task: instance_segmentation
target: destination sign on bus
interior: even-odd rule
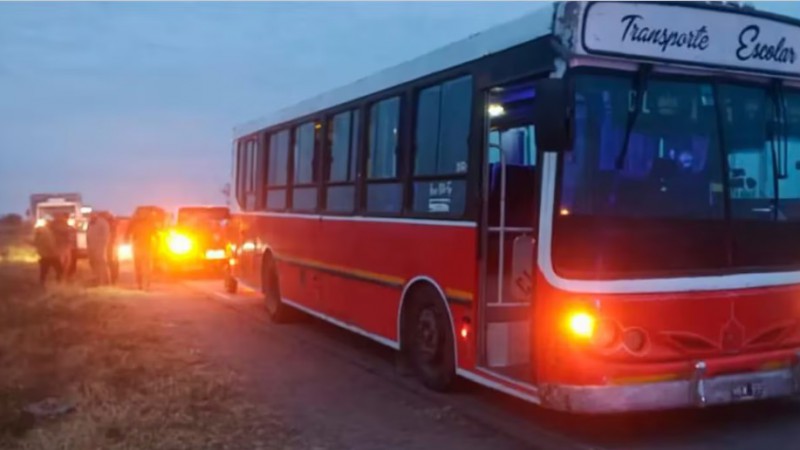
[[[661,61],[776,73],[800,78],[800,27],[785,22],[754,16],[746,11],[735,12],[676,5],[633,3],[591,3],[585,14],[583,33],[583,47],[587,53],[634,57]]]

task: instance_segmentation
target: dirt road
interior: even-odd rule
[[[54,448],[35,433],[48,432],[51,444],[70,436],[72,445],[58,444],[65,448],[89,448],[79,442],[107,442],[126,449],[141,429],[157,431],[143,448],[159,442],[161,448],[221,448],[212,442],[237,442],[226,448],[332,449],[605,449],[609,450],[788,449],[800,449],[800,403],[792,401],[742,405],[732,408],[594,418],[548,412],[468,382],[461,382],[452,394],[440,395],[424,389],[413,379],[395,369],[393,352],[377,344],[308,316],[289,325],[275,325],[267,319],[260,296],[254,294],[226,295],[219,281],[188,281],[180,283],[157,283],[150,293],[130,291],[130,280],[123,279],[123,286],[113,290],[76,289],[25,298],[5,293],[6,340],[29,335],[30,345],[0,347],[0,361],[7,364],[0,380],[13,381],[9,367],[16,367],[20,383],[34,367],[54,370],[75,387],[78,411],[59,426],[29,424],[28,439],[41,444],[26,448]],[[43,310],[50,319],[28,322],[9,316],[8,312],[25,310],[29,306]],[[63,359],[58,367],[41,365],[43,349]],[[48,337],[57,331],[72,329],[73,343]],[[231,409],[243,398],[254,410]],[[106,394],[116,385],[123,387],[117,398]],[[174,441],[164,442],[162,429],[171,431]],[[65,433],[76,423],[86,432]],[[230,392],[235,387],[236,395],[195,395]],[[95,386],[92,396],[85,396],[86,386]],[[72,311],[79,307],[87,313],[78,316]],[[141,394],[134,398],[127,394],[132,389]],[[0,439],[3,433],[3,417],[0,413]],[[164,379],[179,380],[165,386]]]
[[[166,302],[163,296],[151,297],[143,310],[160,315],[169,322],[176,337],[195,349],[244,375],[252,398],[274,410],[290,424],[297,441],[316,449],[426,449],[436,448],[485,449],[489,448],[516,449],[531,448],[524,441],[508,436],[455,411],[454,407],[406,386],[412,379],[397,384],[391,358],[381,349],[310,319],[279,327],[270,324],[260,310],[257,299],[245,296],[229,297],[209,295],[211,286],[207,283],[194,283],[190,292],[175,289]]]
[[[401,376],[395,368],[392,353],[378,345],[312,318],[288,325],[273,325],[266,317],[259,297],[253,294],[230,296],[222,292],[220,282],[195,282],[173,287],[174,294],[148,304],[148,310],[172,321],[175,334],[243,375],[254,399],[275,409],[291,425],[297,438],[317,448],[334,449],[429,449],[433,448],[488,449],[540,448],[545,449],[748,449],[753,448],[800,449],[800,404],[794,400],[703,411],[686,411],[593,419],[550,413],[466,382],[449,395],[435,394],[420,387],[413,378]]]

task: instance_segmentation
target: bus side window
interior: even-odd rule
[[[239,140],[236,147],[236,163],[235,186],[235,197],[240,207],[244,208],[245,203],[245,199],[244,195],[245,191],[246,167],[246,141],[242,140]]]
[[[290,131],[285,129],[271,134],[269,138],[268,162],[267,173],[266,206],[268,210],[284,210],[286,207],[286,196],[288,180],[288,170]]]
[[[463,215],[466,208],[466,199],[469,147],[470,119],[472,104],[472,81],[470,75],[425,88],[418,92],[416,99],[416,121],[414,131],[413,211],[417,213],[438,214],[458,217]]]
[[[351,110],[334,115],[328,122],[328,143],[326,147],[329,153],[325,159],[323,174],[323,178],[326,184],[325,211],[339,213],[353,213],[355,203],[355,186],[357,166],[359,131],[359,110]]]
[[[291,208],[295,211],[314,211],[317,206],[317,190],[316,183],[318,179],[318,172],[315,168],[317,151],[318,135],[321,125],[314,122],[308,122],[295,128],[294,153],[294,172]]]
[[[396,96],[373,104],[370,108],[367,170],[366,205],[367,212],[384,213],[400,213],[403,202],[403,184],[397,180],[398,174],[400,102],[400,97]]]

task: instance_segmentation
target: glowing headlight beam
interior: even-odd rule
[[[171,252],[177,255],[182,255],[188,253],[192,248],[192,243],[191,239],[184,235],[179,233],[171,233],[167,239],[167,244],[170,251]]]

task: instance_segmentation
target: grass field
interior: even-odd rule
[[[37,261],[37,257],[35,251],[28,241],[32,240],[32,231],[28,226],[16,227],[0,226],[0,263],[24,263],[31,264]]]
[[[0,266],[0,449],[135,449],[286,448],[287,438],[283,425],[274,415],[249,403],[238,389],[236,375],[206,362],[196,353],[168,339],[161,322],[136,313],[137,293],[116,288],[87,289],[75,286],[57,286],[41,289],[36,282],[35,254],[18,239],[5,239],[0,245],[7,250]],[[72,412],[44,419],[25,411],[26,406],[49,398],[56,399],[56,403],[72,407]]]

